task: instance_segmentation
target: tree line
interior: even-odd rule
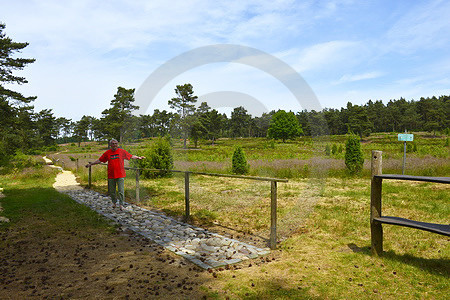
[[[352,132],[362,137],[367,136],[374,132],[385,132],[422,131],[435,132],[449,130],[450,96],[430,97],[407,101],[402,98],[398,100],[391,100],[385,105],[380,99],[374,102],[370,100],[364,105],[355,105],[349,102],[345,108],[337,109],[326,108],[319,112],[306,110],[298,112],[271,111],[258,116],[254,117],[242,106],[234,108],[230,117],[213,109],[205,101],[195,108],[196,98],[193,94],[193,87],[189,84],[176,86],[175,92],[181,95],[187,91],[191,94],[190,98],[177,97],[169,100],[169,105],[177,112],[155,109],[153,114],[136,116],[132,115],[133,105],[132,105],[134,89],[126,89],[119,87],[117,96],[121,90],[127,94],[126,98],[117,98],[111,101],[111,107],[102,112],[102,118],[86,116],[75,122],[63,118],[55,119],[55,126],[60,126],[59,142],[97,140],[102,140],[114,137],[129,140],[169,135],[179,138],[190,139],[195,145],[199,139],[210,140],[213,144],[215,139],[222,137],[234,138],[239,137],[267,137],[285,140],[302,134],[308,136],[317,136],[330,134],[335,135]]]
[[[190,83],[175,86],[175,98],[168,100],[168,104],[173,111],[155,109],[153,114],[136,116],[132,113],[139,108],[133,104],[135,90],[122,87],[118,87],[109,107],[104,110],[99,118],[86,115],[76,121],[62,117],[56,117],[50,108],[36,113],[32,104],[36,96],[25,96],[8,88],[12,84],[27,84],[26,78],[14,75],[12,71],[21,70],[35,59],[14,57],[29,44],[15,42],[4,34],[5,25],[0,23],[0,150],[2,154],[0,165],[19,150],[30,153],[43,147],[52,147],[58,143],[107,140],[111,138],[117,138],[121,141],[168,135],[184,139],[185,145],[188,138],[196,145],[199,139],[206,139],[212,142],[221,137],[267,137],[284,140],[296,137],[300,134],[314,136],[330,134],[344,134],[352,131],[362,137],[374,132],[428,131],[435,132],[449,129],[450,104],[449,96],[422,98],[418,101],[401,99],[389,101],[386,105],[380,100],[370,101],[364,105],[354,105],[348,101],[346,108],[336,109],[324,109],[318,112],[314,111],[286,112],[281,110],[264,113],[260,116],[251,116],[243,106],[235,107],[229,117],[208,106],[205,101],[196,106],[198,97],[194,95],[193,87]]]

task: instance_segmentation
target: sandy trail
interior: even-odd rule
[[[55,166],[54,166],[52,161],[45,156],[43,158],[47,165],[54,168],[58,168],[62,172],[57,175],[55,179],[55,182],[52,187],[59,191],[76,190],[81,190],[83,189],[77,181],[75,175],[70,171],[63,170],[61,167]]]

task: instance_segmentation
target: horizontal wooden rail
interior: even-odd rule
[[[398,217],[384,216],[378,218],[374,218],[374,221],[381,223],[401,226],[413,228],[447,236],[450,236],[450,225],[431,223],[416,221]]]
[[[415,181],[430,182],[439,183],[450,184],[450,177],[437,177],[417,176],[408,175],[392,174],[383,174],[379,175],[375,175],[374,177],[383,179],[404,180]]]

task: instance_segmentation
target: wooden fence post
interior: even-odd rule
[[[371,197],[370,214],[371,236],[371,250],[372,254],[377,255],[381,255],[383,251],[383,233],[382,224],[373,220],[376,218],[381,217],[382,191],[382,179],[373,177],[376,175],[382,175],[382,151],[372,150],[371,167]]]
[[[185,221],[188,221],[190,217],[190,207],[189,190],[189,172],[185,172]]]
[[[270,238],[270,249],[274,250],[275,248],[276,250],[276,233],[277,213],[277,182],[275,181],[271,181],[271,217]]]
[[[89,173],[88,179],[89,177],[88,182],[88,188],[91,189],[91,184],[92,170],[90,165],[89,164],[88,175]]]
[[[139,203],[140,201],[140,193],[139,195],[140,189],[140,182],[139,184],[140,170],[138,169],[136,169],[136,203]]]

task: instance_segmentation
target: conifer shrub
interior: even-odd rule
[[[142,155],[147,158],[140,160],[132,160],[133,166],[140,168],[144,170],[141,170],[141,176],[145,178],[170,177],[173,173],[167,170],[173,169],[173,157],[170,143],[167,138],[158,138],[148,149],[144,151]],[[158,169],[163,170],[158,172],[145,170],[145,169]]]
[[[337,154],[338,149],[336,144],[333,144],[331,151],[333,155]]]
[[[327,144],[325,148],[325,154],[328,156],[332,155],[331,154],[331,149],[329,145]]]
[[[240,146],[237,146],[235,150],[232,157],[232,172],[236,174],[247,174],[249,170],[249,166],[247,163],[244,152]]]
[[[360,139],[358,135],[350,134],[347,139],[346,145],[345,158],[345,162],[348,172],[352,175],[358,174],[362,172],[364,162],[363,153],[361,148]]]

